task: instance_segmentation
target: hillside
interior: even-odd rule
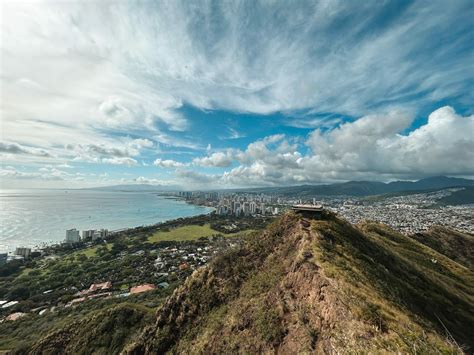
[[[262,234],[248,240],[245,246],[217,258],[208,266],[197,271],[181,285],[157,312],[154,324],[149,326],[125,348],[127,354],[156,353],[263,353],[340,352],[349,349],[354,352],[454,353],[473,346],[470,330],[474,325],[473,273],[469,269],[435,250],[379,224],[365,223],[355,227],[329,214],[322,221],[308,220],[289,214],[279,219]]]
[[[424,232],[413,235],[413,238],[435,250],[468,267],[474,270],[474,235],[451,230],[445,227],[439,226],[435,226]]]
[[[49,334],[34,345],[32,349],[23,349],[30,354],[54,354],[58,353],[79,354],[88,354],[92,353],[101,354],[111,354],[120,352],[124,345],[131,340],[144,325],[150,322],[153,314],[149,308],[140,305],[130,304],[122,304],[117,306],[102,310],[98,312],[92,312],[86,315],[81,319],[73,322]],[[17,349],[20,353],[22,349]]]
[[[474,187],[467,187],[463,189],[456,191],[450,195],[442,198],[438,201],[439,204],[446,205],[457,205],[474,204]]]

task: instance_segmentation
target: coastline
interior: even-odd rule
[[[12,256],[17,247],[26,247],[35,250],[42,250],[59,245],[64,241],[63,235],[66,229],[76,228],[82,230],[107,228],[111,234],[140,228],[151,227],[177,219],[211,214],[216,209],[207,206],[192,204],[168,195],[153,193],[126,193],[113,191],[105,193],[113,199],[117,197],[117,202],[131,209],[131,216],[123,209],[116,209],[115,204],[92,206],[90,211],[79,210],[73,213],[71,208],[63,215],[61,211],[53,216],[55,220],[51,221],[40,208],[36,210],[30,208],[30,214],[34,214],[36,218],[28,223],[19,224],[19,222],[13,223],[11,218],[9,224],[5,223],[2,228],[2,238],[0,242],[0,253],[7,253]],[[48,230],[49,234],[44,234],[45,238],[36,237],[42,232],[35,232],[39,230]],[[179,208],[183,201],[187,205],[196,207],[195,211],[189,208]],[[24,201],[31,201],[27,193],[19,197]],[[128,225],[123,223],[123,216],[131,221]],[[99,208],[105,213],[98,215],[94,212]],[[148,196],[157,196],[162,201],[156,201]],[[52,192],[56,195],[63,194],[62,190]],[[130,196],[135,197],[132,201],[127,200]],[[167,199],[173,206],[167,206]],[[138,222],[143,216],[143,223]],[[56,219],[63,223],[56,224]],[[41,198],[49,197],[47,193]],[[103,221],[101,215],[106,215]],[[83,194],[81,190],[75,192]],[[63,222],[63,220],[67,220],[67,225]],[[141,196],[147,201],[143,202]],[[19,227],[24,229],[18,231]],[[94,198],[99,199],[95,194]]]

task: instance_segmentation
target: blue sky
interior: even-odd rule
[[[53,1],[2,2],[1,33],[1,187],[78,187],[132,183],[146,183],[193,188],[211,188],[286,185],[368,179],[372,180],[415,179],[439,174],[472,177],[474,173],[474,30],[472,24],[474,5],[472,1],[376,1],[359,2],[335,1],[106,1]]]

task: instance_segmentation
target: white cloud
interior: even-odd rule
[[[176,172],[177,177],[186,183],[189,182],[195,185],[206,185],[210,189],[216,186],[210,186],[206,184],[213,183],[219,183],[220,177],[219,175],[213,175],[201,173],[193,170],[186,170],[178,169]]]
[[[51,154],[47,151],[43,149],[38,149],[38,148],[22,146],[22,145],[16,143],[12,143],[0,142],[0,154],[13,154],[15,155],[20,154],[31,155],[41,157],[51,157]]]
[[[129,166],[129,167],[138,165],[138,163],[135,159],[127,157],[116,157],[112,158],[103,158],[101,161],[102,163],[116,165],[124,165]]]
[[[136,166],[138,163],[134,157],[140,156],[140,151],[144,149],[153,147],[153,142],[146,139],[136,139],[125,143],[121,143],[121,145],[91,144],[78,144],[74,145],[70,144],[65,147],[73,157],[73,161],[80,161],[92,163],[100,163],[116,165]]]
[[[168,186],[172,186],[175,184],[171,181],[165,180],[141,176],[133,180],[135,182],[139,184],[148,184],[153,185]]]
[[[161,132],[153,136],[153,140],[154,139],[158,142],[167,146],[184,148],[196,150],[202,150],[205,148],[204,147],[194,142],[190,139],[187,140],[181,139]]]
[[[378,2],[356,5],[351,2],[251,2],[222,2],[215,4],[200,1],[199,6],[186,1],[160,2],[59,2],[45,1],[23,3],[11,1],[4,4],[2,30],[2,71],[8,75],[2,76],[4,128],[15,142],[49,141],[47,134],[62,132],[62,137],[73,136],[84,144],[104,136],[107,130],[156,130],[159,124],[173,130],[184,130],[190,125],[178,110],[186,102],[203,109],[219,109],[266,114],[271,112],[310,109],[322,112],[339,112],[355,116],[366,114],[374,106],[390,107],[400,100],[410,105],[421,100],[437,100],[450,97],[462,97],[463,102],[472,102],[473,72],[464,70],[470,61],[469,36],[460,36],[470,21],[469,3],[416,3],[393,13],[393,21],[383,25],[378,23],[388,4]],[[27,134],[21,128],[39,122],[49,129]],[[443,38],[443,47],[433,56],[434,38]]]
[[[144,148],[151,148],[155,145],[154,144],[151,140],[147,139],[139,138],[141,139],[136,139],[130,142],[129,145],[130,146],[139,150],[143,149]]]
[[[347,123],[327,133],[317,130],[312,133],[307,142],[314,154],[305,161],[306,167],[323,171],[337,171],[342,169],[354,172],[369,172],[394,175],[401,174],[423,175],[438,174],[472,174],[474,165],[474,116],[463,117],[456,114],[451,107],[444,107],[435,111],[430,115],[427,123],[405,136],[400,134],[404,129],[408,128],[411,122],[411,117],[396,111],[383,116],[366,116],[352,123]]]
[[[392,9],[387,2],[272,2],[194,2],[176,0],[168,2],[39,1],[35,2],[8,1],[3,3],[0,44],[2,53],[0,114],[2,118],[1,136],[9,139],[1,147],[3,160],[8,162],[62,164],[69,160],[106,164],[136,165],[138,160],[149,160],[153,149],[166,146],[206,152],[206,156],[193,160],[195,166],[226,168],[240,164],[219,179],[234,184],[289,183],[360,177],[424,175],[437,173],[454,174],[471,174],[472,118],[460,116],[446,108],[436,111],[425,126],[403,136],[417,110],[441,101],[468,107],[474,102],[474,71],[469,70],[472,59],[472,5],[468,2],[417,2]],[[184,104],[203,110],[218,110],[266,114],[278,112],[287,117],[298,117],[285,123],[302,128],[317,128],[302,147],[289,137],[279,135],[252,143],[246,148],[213,151],[201,143],[201,129],[183,109]],[[229,128],[223,139],[240,138],[247,133],[244,124]],[[182,168],[192,164],[158,159],[155,165],[171,168]],[[343,123],[338,116],[363,117],[350,123]],[[201,173],[196,173],[196,180],[207,180]],[[193,175],[181,172],[183,178],[192,179]],[[397,112],[396,107],[404,107],[408,113]]]
[[[199,166],[208,167],[228,167],[232,165],[233,157],[231,151],[224,152],[215,152],[208,156],[200,158],[195,158],[192,163]]]
[[[232,158],[240,162],[240,165],[220,175],[186,174],[187,181],[195,178],[196,185],[212,181],[224,186],[257,186],[311,183],[334,181],[369,179],[411,178],[444,175],[474,176],[474,115],[464,117],[459,115],[450,107],[443,107],[430,114],[428,122],[406,135],[400,134],[412,124],[412,117],[404,112],[393,110],[384,115],[373,115],[365,116],[353,122],[345,123],[332,130],[323,132],[319,129],[313,131],[306,142],[306,147],[311,149],[305,156],[299,152],[296,145],[290,143],[282,136],[272,136],[250,144],[245,151],[232,151]],[[177,177],[183,177],[182,172]]]
[[[65,180],[74,181],[79,181],[83,180],[82,174],[78,173],[72,174],[52,167],[48,168],[44,167],[39,169],[36,171],[22,171],[8,165],[7,167],[0,169],[0,178],[4,179],[37,180],[49,180],[54,181],[56,180],[61,181]]]
[[[153,165],[164,168],[177,168],[182,167],[188,165],[174,160],[163,160],[159,158],[154,161]]]

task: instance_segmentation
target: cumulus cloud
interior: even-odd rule
[[[335,129],[326,133],[316,130],[310,136],[307,143],[314,153],[304,161],[307,166],[320,171],[338,171],[342,169],[354,172],[370,172],[395,175],[400,174],[426,175],[435,174],[453,174],[468,175],[473,173],[474,161],[474,116],[468,116],[464,117],[457,115],[451,107],[443,107],[431,113],[426,124],[406,135],[400,133],[410,126],[412,118],[408,115],[395,111],[383,116],[372,115],[364,117],[352,123],[346,123]]]
[[[188,180],[195,178],[195,184],[212,181],[228,186],[257,186],[310,183],[365,179],[382,179],[425,177],[435,175],[453,175],[470,176],[474,175],[474,115],[466,116],[457,115],[452,107],[443,107],[430,114],[427,123],[407,134],[402,134],[411,124],[413,117],[405,112],[394,110],[382,115],[367,115],[353,122],[349,122],[329,131],[314,130],[309,136],[303,148],[309,149],[307,154],[299,153],[297,144],[292,144],[283,136],[272,136],[250,144],[245,151],[233,151],[232,156],[240,165],[219,175],[185,175]]]
[[[153,165],[164,168],[177,168],[182,167],[188,165],[174,160],[163,160],[159,158],[154,161]]]
[[[131,166],[135,166],[139,163],[134,159],[129,157],[116,157],[112,158],[102,158],[101,162],[106,164],[119,165],[125,165],[131,167]]]
[[[225,152],[215,152],[208,156],[200,158],[195,158],[192,163],[199,166],[208,167],[228,167],[232,165],[233,157],[231,151]]]
[[[207,179],[238,185],[293,183],[335,179],[424,175],[437,173],[452,174],[472,173],[472,160],[466,152],[472,151],[472,118],[459,116],[452,109],[444,108],[433,113],[426,125],[408,134],[410,123],[418,113],[439,102],[445,102],[465,108],[474,103],[474,71],[470,70],[474,38],[471,29],[472,5],[469,1],[439,2],[379,2],[270,1],[194,2],[176,0],[168,2],[39,1],[35,2],[8,1],[3,4],[1,41],[2,53],[1,99],[2,135],[10,141],[0,146],[5,160],[37,163],[41,159],[72,160],[102,164],[136,165],[138,161],[150,161],[154,149],[180,147],[195,154],[206,151],[204,156],[185,162],[158,159],[155,165],[175,169],[191,166],[219,169],[220,177],[197,172],[194,179],[203,181]],[[238,138],[263,135],[239,124],[215,133],[231,144],[232,149],[220,146],[221,142],[210,142],[220,151],[207,150],[201,139],[202,122],[186,109],[215,110],[266,115],[274,112],[286,125],[314,130],[303,143],[287,136],[277,135],[243,146]],[[180,171],[181,177],[191,181],[194,175]],[[351,117],[352,122],[346,123],[337,117]]]
[[[74,156],[73,160],[94,163],[100,163],[118,165],[134,166],[138,164],[136,159],[134,157],[138,156],[143,148],[144,149],[153,147],[153,142],[147,139],[136,139],[120,145],[92,144],[70,144],[66,145],[66,149],[72,152]]]

